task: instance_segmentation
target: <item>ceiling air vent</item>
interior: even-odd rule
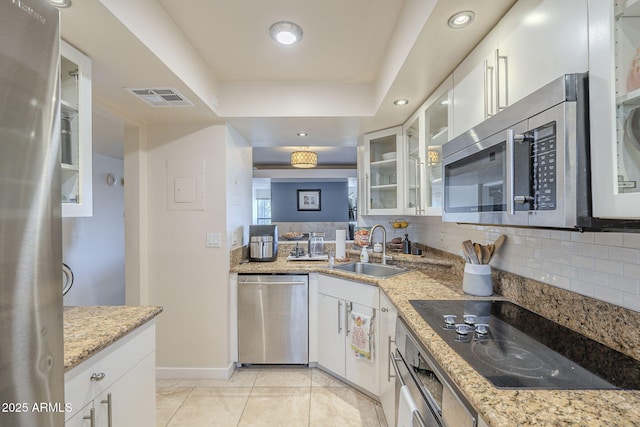
[[[135,95],[140,99],[154,107],[180,107],[193,106],[194,104],[177,91],[175,88],[164,87],[162,88],[126,88],[127,91]]]

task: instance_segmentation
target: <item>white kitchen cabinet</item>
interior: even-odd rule
[[[66,414],[65,425],[74,427],[109,426],[128,427],[155,426],[155,322],[151,321],[129,334],[72,369],[65,374],[65,402],[71,404],[72,410]]]
[[[379,322],[378,318],[379,298],[378,287],[320,274],[318,285],[318,320],[317,325],[318,347],[318,365],[375,396],[378,396],[378,383],[380,354],[387,349],[379,346]],[[349,317],[352,312],[364,314],[372,317],[373,356],[371,361],[357,358],[351,348],[351,330]]]
[[[403,178],[401,167],[401,161],[403,153],[402,146],[402,126],[375,132],[364,135],[364,188],[365,214],[372,215],[401,214],[403,210],[402,198]]]
[[[478,46],[454,71],[453,137],[461,134],[489,117],[564,74],[587,72],[589,64],[588,27],[588,0],[519,0]]]
[[[589,27],[599,30],[590,32],[589,48],[590,124],[593,217],[601,218],[640,219],[640,143],[638,139],[640,127],[640,61],[639,57],[640,39],[640,0],[590,0],[589,5]]]
[[[379,396],[388,426],[396,426],[396,413],[395,378],[389,355],[395,350],[395,327],[397,316],[397,311],[391,302],[386,296],[382,290],[380,290],[380,314],[379,318],[380,338],[379,391]]]
[[[496,71],[498,95],[498,110],[514,103],[537,89],[567,73],[583,73],[588,71],[588,0],[521,0],[516,2],[512,8],[498,24],[498,58]]]
[[[455,137],[472,128],[497,112],[495,83],[497,38],[497,31],[493,30],[478,45],[458,66],[453,73],[452,117],[449,122],[452,129],[451,137]]]
[[[62,217],[83,217],[92,216],[92,131],[91,60],[79,51],[67,43],[61,40],[60,47],[60,74],[61,158],[61,185]]]
[[[442,214],[442,177],[441,146],[449,140],[451,130],[449,118],[451,117],[452,77],[449,77],[424,103],[403,126],[404,142],[404,160],[403,167],[405,179],[404,208],[404,215],[429,215],[438,216]]]

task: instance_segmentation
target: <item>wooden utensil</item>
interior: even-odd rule
[[[488,264],[491,259],[492,254],[489,245],[482,245],[480,246],[482,253],[482,261],[484,264]]]
[[[504,235],[500,235],[496,240],[494,243],[495,244],[495,248],[494,252],[497,252],[503,244],[506,238],[506,236]]]
[[[467,255],[470,259],[472,263],[479,264],[479,260],[476,253],[472,243],[470,240],[465,240],[467,241],[462,242],[464,248]]]
[[[473,246],[474,246],[474,250],[478,259],[478,264],[483,264],[483,255],[481,247],[482,246],[478,243],[474,243]]]

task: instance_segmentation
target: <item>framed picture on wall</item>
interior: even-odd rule
[[[297,210],[300,211],[321,211],[321,189],[303,190],[299,189],[297,192],[298,197]]]

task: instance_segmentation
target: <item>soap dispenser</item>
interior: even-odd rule
[[[402,242],[403,253],[406,254],[411,254],[411,243],[409,239],[408,238],[408,234],[405,234],[405,237],[403,241]]]
[[[369,262],[369,255],[367,251],[367,246],[363,246],[362,249],[360,256],[360,261],[363,262]]]

